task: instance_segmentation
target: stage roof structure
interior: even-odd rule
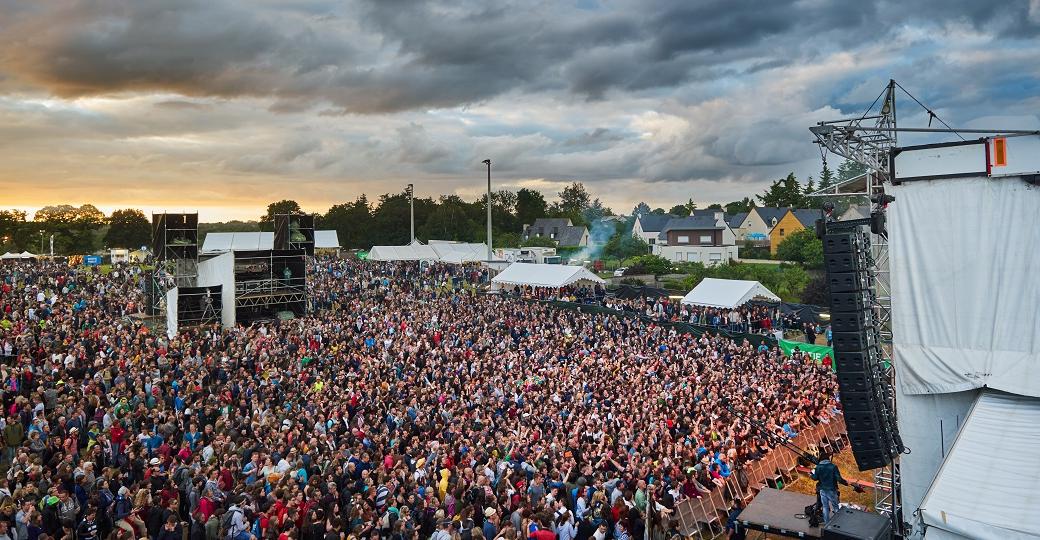
[[[1040,514],[1034,510],[1040,505],[1040,461],[1033,457],[1040,442],[1040,399],[987,391],[978,397],[925,498],[920,510],[924,523],[928,526],[926,538],[1001,539],[1040,538]]]
[[[551,288],[558,288],[583,282],[592,284],[599,283],[605,283],[605,281],[587,269],[581,266],[571,266],[521,263],[517,262],[510,265],[492,279],[493,287],[501,289],[516,285]]]
[[[759,281],[735,280],[705,278],[681,300],[683,304],[728,308],[738,307],[752,300],[762,300],[780,302],[780,298],[764,286]]]
[[[274,248],[274,232],[254,232],[213,232],[206,235],[201,251],[202,254],[210,255],[236,251],[269,250]],[[315,249],[332,249],[339,248],[338,233],[334,230],[315,230]]]

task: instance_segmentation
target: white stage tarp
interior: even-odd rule
[[[338,238],[338,234],[336,230],[315,230],[314,234],[315,234],[314,244],[315,249],[337,249],[341,247]]]
[[[1032,186],[1015,177],[997,179],[974,177],[953,179],[914,181],[890,187],[895,200],[888,208],[893,333],[899,383],[906,394],[947,393],[987,387],[1021,395],[1040,397],[1040,335],[1040,282],[1036,275],[1040,262],[1040,187]]]
[[[173,339],[178,333],[178,298],[179,287],[174,287],[166,292],[167,324],[167,337]]]
[[[581,266],[573,266],[520,263],[513,263],[492,279],[493,287],[497,289],[509,288],[514,285],[554,288],[558,288],[581,282],[596,283],[605,283],[605,281],[587,269]]]
[[[488,259],[488,249],[486,243],[465,243],[439,242],[431,240],[429,246],[433,248],[438,255],[441,262],[456,264],[485,261]],[[492,261],[498,261],[503,260],[492,255]]]
[[[236,321],[234,258],[234,253],[227,252],[215,257],[199,262],[197,268],[197,284],[201,287],[207,287],[221,285],[221,297],[222,307],[221,320],[223,328],[234,328]]]
[[[939,471],[920,508],[922,520],[928,526],[973,539],[1013,540],[1040,537],[1040,482],[1040,460],[1036,459],[1036,450],[1040,445],[1040,399],[986,391],[978,398],[957,437],[949,454]]]
[[[712,307],[731,308],[740,306],[752,300],[765,300],[777,302],[781,301],[779,297],[757,281],[706,278],[683,297],[681,303],[686,304]]]
[[[205,254],[221,253],[232,251],[267,250],[273,249],[274,237],[274,232],[213,232],[206,235],[201,252]]]
[[[274,248],[274,232],[213,232],[207,234],[203,243],[201,254],[211,254],[235,251],[269,250]],[[338,233],[334,230],[315,230],[315,249],[332,249],[339,248]]]

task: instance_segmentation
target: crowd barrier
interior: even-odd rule
[[[799,454],[783,445],[770,451],[764,459],[743,465],[739,471],[735,470],[721,487],[716,488],[698,499],[686,499],[676,504],[676,516],[679,533],[686,538],[713,538],[723,533],[732,501],[740,499],[746,506],[758,492],[767,487],[782,489],[796,478]],[[828,423],[819,425],[801,432],[791,442],[805,450],[810,445],[816,445],[821,451],[838,452],[847,442],[844,421],[839,415]]]
[[[617,310],[594,304],[587,304],[554,300],[542,300],[526,298],[527,301],[541,303],[563,309],[577,310],[586,313],[604,314],[638,319],[646,323],[676,329],[680,332],[698,336],[709,333],[726,337],[737,340],[745,339],[756,347],[764,343],[768,346],[774,346],[778,343],[772,335],[737,332],[733,332],[711,326],[700,325],[684,322],[678,322],[656,319],[639,313]]]

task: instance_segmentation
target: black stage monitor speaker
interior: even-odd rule
[[[830,521],[823,527],[822,540],[889,540],[893,538],[891,521],[888,517],[878,514],[866,512],[849,508],[841,508],[832,516]]]

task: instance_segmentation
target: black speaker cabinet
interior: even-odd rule
[[[824,526],[822,534],[823,540],[888,540],[893,538],[891,521],[889,517],[874,513],[870,513],[850,508],[841,508],[832,516],[830,521]]]

